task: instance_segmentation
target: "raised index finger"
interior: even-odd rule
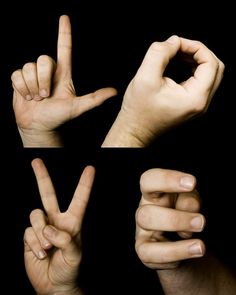
[[[72,42],[71,25],[69,17],[67,15],[63,15],[60,17],[59,24],[58,40],[57,47],[57,69],[60,74],[63,78],[67,77],[71,78],[71,69],[72,49]]]
[[[36,178],[41,198],[44,208],[47,214],[49,215],[52,213],[59,212],[59,208],[53,184],[49,175],[46,167],[41,159],[35,159],[32,161],[32,165]]]
[[[95,168],[91,166],[87,166],[84,170],[81,176],[73,197],[68,209],[68,212],[74,216],[78,217],[79,227],[80,229],[82,222],[87,205],[92,188],[93,183],[95,175]]]

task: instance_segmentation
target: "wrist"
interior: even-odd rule
[[[134,147],[139,148],[146,147],[151,141],[149,138],[148,130],[142,130],[142,126],[131,119],[132,118],[128,115],[122,110],[121,110],[117,116],[117,117],[109,131],[102,145],[102,147]]]
[[[72,289],[67,289],[55,291],[56,292],[49,293],[46,295],[84,295],[84,294],[81,289],[80,289],[77,287],[76,287]],[[46,294],[38,293],[36,294],[39,295],[44,295]]]
[[[63,145],[61,139],[59,135],[55,130],[51,131],[45,131],[29,130],[25,130],[21,128],[18,128],[22,142],[24,147],[43,147],[62,147]]]
[[[179,264],[179,266],[173,269],[169,269],[157,270],[157,274],[165,294],[170,295],[180,295],[184,293],[189,295],[198,294],[204,295],[223,294],[231,294],[226,291],[226,284],[223,288],[220,283],[230,279],[230,275],[228,275],[227,270],[213,257],[208,253],[204,257],[200,258],[183,261]]]
[[[197,273],[192,269],[191,262],[187,261],[188,262],[185,261],[181,263],[176,268],[170,269],[166,269],[158,270],[156,271],[160,282],[164,292],[169,295],[178,295],[183,294],[180,292],[184,292],[184,294],[188,294],[189,295],[194,294],[198,294],[199,293],[195,293],[198,288],[198,281],[199,277]]]

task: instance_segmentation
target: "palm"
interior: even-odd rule
[[[25,265],[28,276],[31,282],[31,283],[37,291],[43,290],[45,294],[52,292],[53,289],[58,287],[67,283],[75,280],[78,270],[79,262],[75,265],[71,266],[66,263],[64,258],[60,249],[53,249],[46,259],[42,260],[38,260],[32,252],[25,252]]]
[[[73,118],[73,109],[76,103],[78,103],[79,98],[77,98],[74,92],[65,87],[60,93],[59,95],[57,90],[53,95],[46,99],[39,101],[32,100],[27,102],[16,90],[14,93],[14,101],[13,103],[17,124],[20,128],[24,130],[30,129],[34,129],[42,131],[49,131],[53,130],[62,124],[69,120]]]

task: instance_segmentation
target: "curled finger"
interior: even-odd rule
[[[43,248],[41,246],[40,242],[35,233],[32,227],[30,227],[25,230],[24,238],[25,252],[27,252],[32,251],[37,258],[41,260],[45,258],[47,255],[47,254]]]

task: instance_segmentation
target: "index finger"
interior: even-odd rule
[[[95,174],[95,168],[91,166],[87,166],[84,170],[81,176],[78,184],[71,202],[69,206],[67,211],[74,216],[76,216],[78,220],[80,229],[82,222],[88,202],[94,180]]]
[[[32,161],[32,167],[34,171],[38,185],[39,190],[43,206],[48,216],[53,213],[55,213],[59,212],[59,208],[53,184],[49,175],[47,169],[42,160],[37,158]]]
[[[188,54],[192,55],[194,60],[197,62],[198,66],[195,71],[193,76],[184,83],[184,87],[187,89],[195,88],[194,89],[201,87],[203,89],[198,89],[204,91],[208,90],[210,92],[216,78],[218,70],[219,64],[218,60],[214,53],[210,50],[202,43],[198,41],[191,40],[183,38],[179,38],[181,39],[181,51]]]
[[[140,179],[140,188],[143,195],[147,196],[155,193],[156,197],[158,194],[167,193],[176,193],[192,191],[196,185],[196,181],[195,177],[189,174],[180,171],[165,169],[155,168],[146,171],[142,175]]]
[[[67,77],[71,78],[71,73],[72,61],[71,63],[72,55],[72,40],[71,25],[69,17],[66,15],[62,15],[59,20],[59,30],[58,34],[57,53],[57,67],[58,71],[62,76],[63,78]]]

